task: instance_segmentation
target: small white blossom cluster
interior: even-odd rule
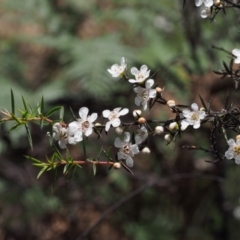
[[[66,125],[58,122],[53,125],[53,138],[58,141],[59,146],[63,149],[67,147],[67,144],[75,144],[82,141],[84,136],[89,137],[93,132],[93,128],[99,124],[94,124],[98,116],[96,112],[89,115],[89,109],[85,107],[79,108],[79,114],[80,118],[68,124],[68,127],[64,127],[61,125]],[[138,145],[145,141],[148,136],[148,131],[143,125],[138,131],[135,137],[135,142],[133,145],[130,141],[130,133],[124,131],[124,138],[122,142],[119,138],[116,138],[115,143],[114,142],[115,147],[119,148],[118,156],[118,160],[125,160],[127,166],[132,167],[133,165],[133,161],[132,157],[139,152]],[[104,110],[102,113],[103,117],[108,119],[110,121],[107,121],[104,128],[106,132],[109,131],[110,127],[112,126],[117,129],[121,124],[120,116],[126,115],[130,111],[126,108],[117,107],[112,111],[108,110]]]
[[[206,18],[210,16],[211,16],[211,7],[213,6],[214,2],[213,0],[195,0],[195,5],[198,7],[202,6],[203,5],[204,5],[204,9],[201,12],[201,16],[202,18]]]
[[[131,140],[131,135],[129,132],[125,132],[124,127],[121,122],[120,117],[129,113],[129,109],[120,107],[114,108],[111,112],[109,109],[102,111],[102,117],[108,119],[104,125],[95,122],[99,115],[96,113],[89,114],[89,110],[86,106],[79,109],[79,118],[67,125],[62,123],[55,123],[53,126],[53,138],[58,141],[60,148],[66,148],[67,144],[75,144],[84,140],[84,136],[89,137],[93,132],[101,131],[104,129],[106,133],[110,130],[111,126],[115,128],[117,134],[124,134],[123,141],[118,137],[115,139],[114,146],[119,149],[117,155],[118,161],[124,161],[128,167],[133,167],[133,156],[140,152],[139,147],[140,145],[143,153],[149,153],[150,149],[146,147],[146,144],[149,134],[146,123],[146,119],[141,116],[141,110],[134,110],[133,115],[138,121],[139,127],[132,143]],[[115,64],[107,71],[114,77],[124,76],[126,80],[127,78],[129,83],[134,84],[133,91],[138,94],[135,98],[135,104],[138,106],[142,105],[144,111],[148,109],[148,101],[152,98],[157,97],[157,90],[153,88],[154,83],[154,79],[148,79],[150,71],[146,65],[142,65],[139,71],[136,67],[131,68],[131,72],[135,79],[128,79],[126,72],[127,65],[124,56],[121,60],[121,65]],[[198,105],[194,102],[191,106],[192,110],[186,109],[182,109],[182,119],[181,123],[175,122],[170,123],[168,128],[164,131],[166,127],[160,126],[156,126],[153,132],[153,135],[159,135],[165,132],[167,133],[164,138],[168,143],[172,141],[173,137],[173,133],[179,131],[180,126],[181,124],[181,130],[185,130],[190,124],[195,129],[199,128],[202,120],[205,118],[206,114],[204,110],[199,110]],[[176,104],[174,100],[170,100],[165,103],[171,108],[175,108]]]
[[[94,126],[94,122],[95,122],[98,116],[97,112],[90,115],[88,115],[89,111],[89,109],[85,107],[83,107],[79,109],[79,114],[80,118],[73,122],[69,123],[67,128],[63,127],[60,123],[55,123],[53,126],[53,137],[54,139],[59,141],[59,146],[62,148],[66,148],[66,144],[75,144],[83,140],[83,136],[89,137],[92,134]],[[105,128],[106,133],[110,128],[110,126],[116,127],[120,126],[121,122],[120,118],[119,117],[127,114],[129,111],[127,108],[121,109],[121,107],[117,108],[116,108],[112,111],[108,110],[104,110],[103,113],[103,117],[108,118],[109,121],[106,123]]]
[[[151,98],[155,98],[157,93],[156,91],[157,90],[152,88],[154,84],[154,80],[152,79],[146,79],[150,76],[150,71],[146,65],[142,65],[139,70],[135,67],[131,67],[131,74],[136,78],[134,79],[129,79],[128,81],[138,86],[133,88],[134,92],[138,94],[137,95],[135,99],[135,104],[138,106],[142,105],[144,111],[148,109],[148,102]],[[112,76],[113,77],[123,76],[124,73],[125,75],[125,70],[127,66],[124,57],[122,57],[121,64],[121,66],[114,64],[108,71]],[[144,83],[144,88],[143,86]]]

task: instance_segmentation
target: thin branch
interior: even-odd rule
[[[87,236],[111,214],[115,211],[125,203],[131,199],[144,191],[149,188],[155,185],[159,187],[167,187],[170,182],[173,181],[184,179],[199,178],[206,179],[219,182],[222,183],[224,180],[224,178],[216,176],[217,175],[206,175],[193,173],[187,174],[176,174],[167,178],[160,178],[154,175],[151,175],[148,182],[142,186],[136,189],[132,192],[128,194],[117,202],[115,203],[102,214],[94,223],[79,236],[75,239],[78,240],[82,240],[86,239]],[[139,179],[143,178],[140,176],[143,174],[137,174],[137,175]],[[144,174],[144,181],[146,181],[146,177]]]

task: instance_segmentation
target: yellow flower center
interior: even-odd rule
[[[235,146],[233,150],[234,150],[234,151],[238,156],[240,153],[240,146]]]

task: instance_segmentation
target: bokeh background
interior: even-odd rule
[[[173,99],[179,104],[189,105],[194,102],[200,104],[199,93],[207,101],[212,101],[212,109],[219,110],[223,108],[228,88],[232,102],[239,103],[239,91],[234,91],[234,85],[231,79],[222,79],[211,71],[223,68],[222,61],[230,62],[229,54],[216,50],[212,46],[222,47],[228,51],[239,47],[239,11],[228,9],[226,16],[221,12],[213,23],[200,17],[200,10],[194,6],[194,1],[187,0],[183,9],[183,0],[175,1],[163,0],[159,1],[125,0],[0,0],[0,109],[10,109],[10,89],[13,89],[18,108],[22,108],[21,95],[31,106],[37,106],[43,95],[47,109],[62,104],[65,108],[65,122],[71,121],[70,106],[77,115],[79,107],[85,106],[100,115],[103,110],[122,106],[134,111],[134,94],[129,84],[111,78],[107,70],[113,63],[119,63],[123,55],[127,60],[129,69],[133,66],[139,67],[146,63],[159,86],[166,88],[164,96],[168,99]],[[133,176],[123,170],[109,170],[104,167],[99,166],[95,177],[92,168],[85,166],[77,171],[72,179],[62,174],[61,168],[53,187],[53,172],[47,172],[37,181],[38,170],[23,155],[27,155],[43,160],[52,153],[46,136],[49,126],[41,130],[37,124],[31,124],[34,148],[31,152],[26,134],[22,128],[7,135],[11,124],[3,124],[1,128],[0,151],[0,239],[13,240],[78,240],[85,233],[87,239],[153,240],[157,239],[170,240],[222,240],[239,238],[240,214],[240,168],[232,160],[212,164],[205,161],[214,160],[213,156],[201,151],[190,151],[181,147],[188,145],[196,145],[208,148],[211,144],[209,126],[205,126],[196,132],[189,131],[173,144],[166,146],[163,136],[156,136],[149,141],[150,154],[141,153],[134,158]],[[102,144],[106,148],[112,145],[116,136],[113,132],[99,141],[95,135],[88,140],[87,150],[91,157],[96,157]],[[165,120],[173,117],[166,106],[156,105],[146,117]],[[88,231],[107,209],[120,202],[124,203],[118,207],[92,231]],[[71,155],[76,159],[83,159],[82,147],[75,146],[70,148]],[[224,153],[227,149],[224,139],[218,138],[217,143],[220,152]],[[133,117],[129,116],[125,120],[133,121]]]

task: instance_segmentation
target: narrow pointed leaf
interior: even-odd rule
[[[28,160],[38,163],[43,163],[41,161],[35,158],[29,156],[25,156]]]
[[[66,164],[64,167],[63,172],[63,174],[67,174],[68,169],[69,165],[70,164]]]
[[[24,97],[22,95],[22,100],[24,108],[26,112],[27,114],[28,112],[28,108],[25,101]]]
[[[22,124],[22,122],[13,114],[11,114],[12,117],[17,123]]]
[[[93,164],[93,173],[95,177],[96,174],[96,164]]]
[[[62,108],[61,106],[57,106],[53,108],[47,112],[46,117],[49,117],[50,116],[55,112]]]
[[[41,106],[41,112],[43,115],[44,111],[44,99],[42,95],[41,103],[40,108]]]
[[[45,167],[43,167],[40,171],[37,176],[37,179],[39,179],[42,174],[47,170],[47,166]]]
[[[32,151],[33,149],[33,145],[32,140],[31,133],[27,124],[25,124],[25,128],[27,133],[29,144],[31,148]]]
[[[64,108],[62,105],[60,108],[59,117],[61,121],[63,120],[64,116]]]
[[[11,103],[12,113],[14,116],[15,112],[15,104],[14,95],[12,89],[11,90]]]
[[[63,158],[61,154],[55,145],[53,143],[52,147],[55,152],[56,156],[59,161],[62,161]]]
[[[199,97],[204,108],[207,110],[207,107],[202,97],[201,96],[200,94]]]
[[[8,133],[12,132],[12,131],[17,129],[21,127],[23,125],[21,124],[17,124],[13,126],[8,132]]]

